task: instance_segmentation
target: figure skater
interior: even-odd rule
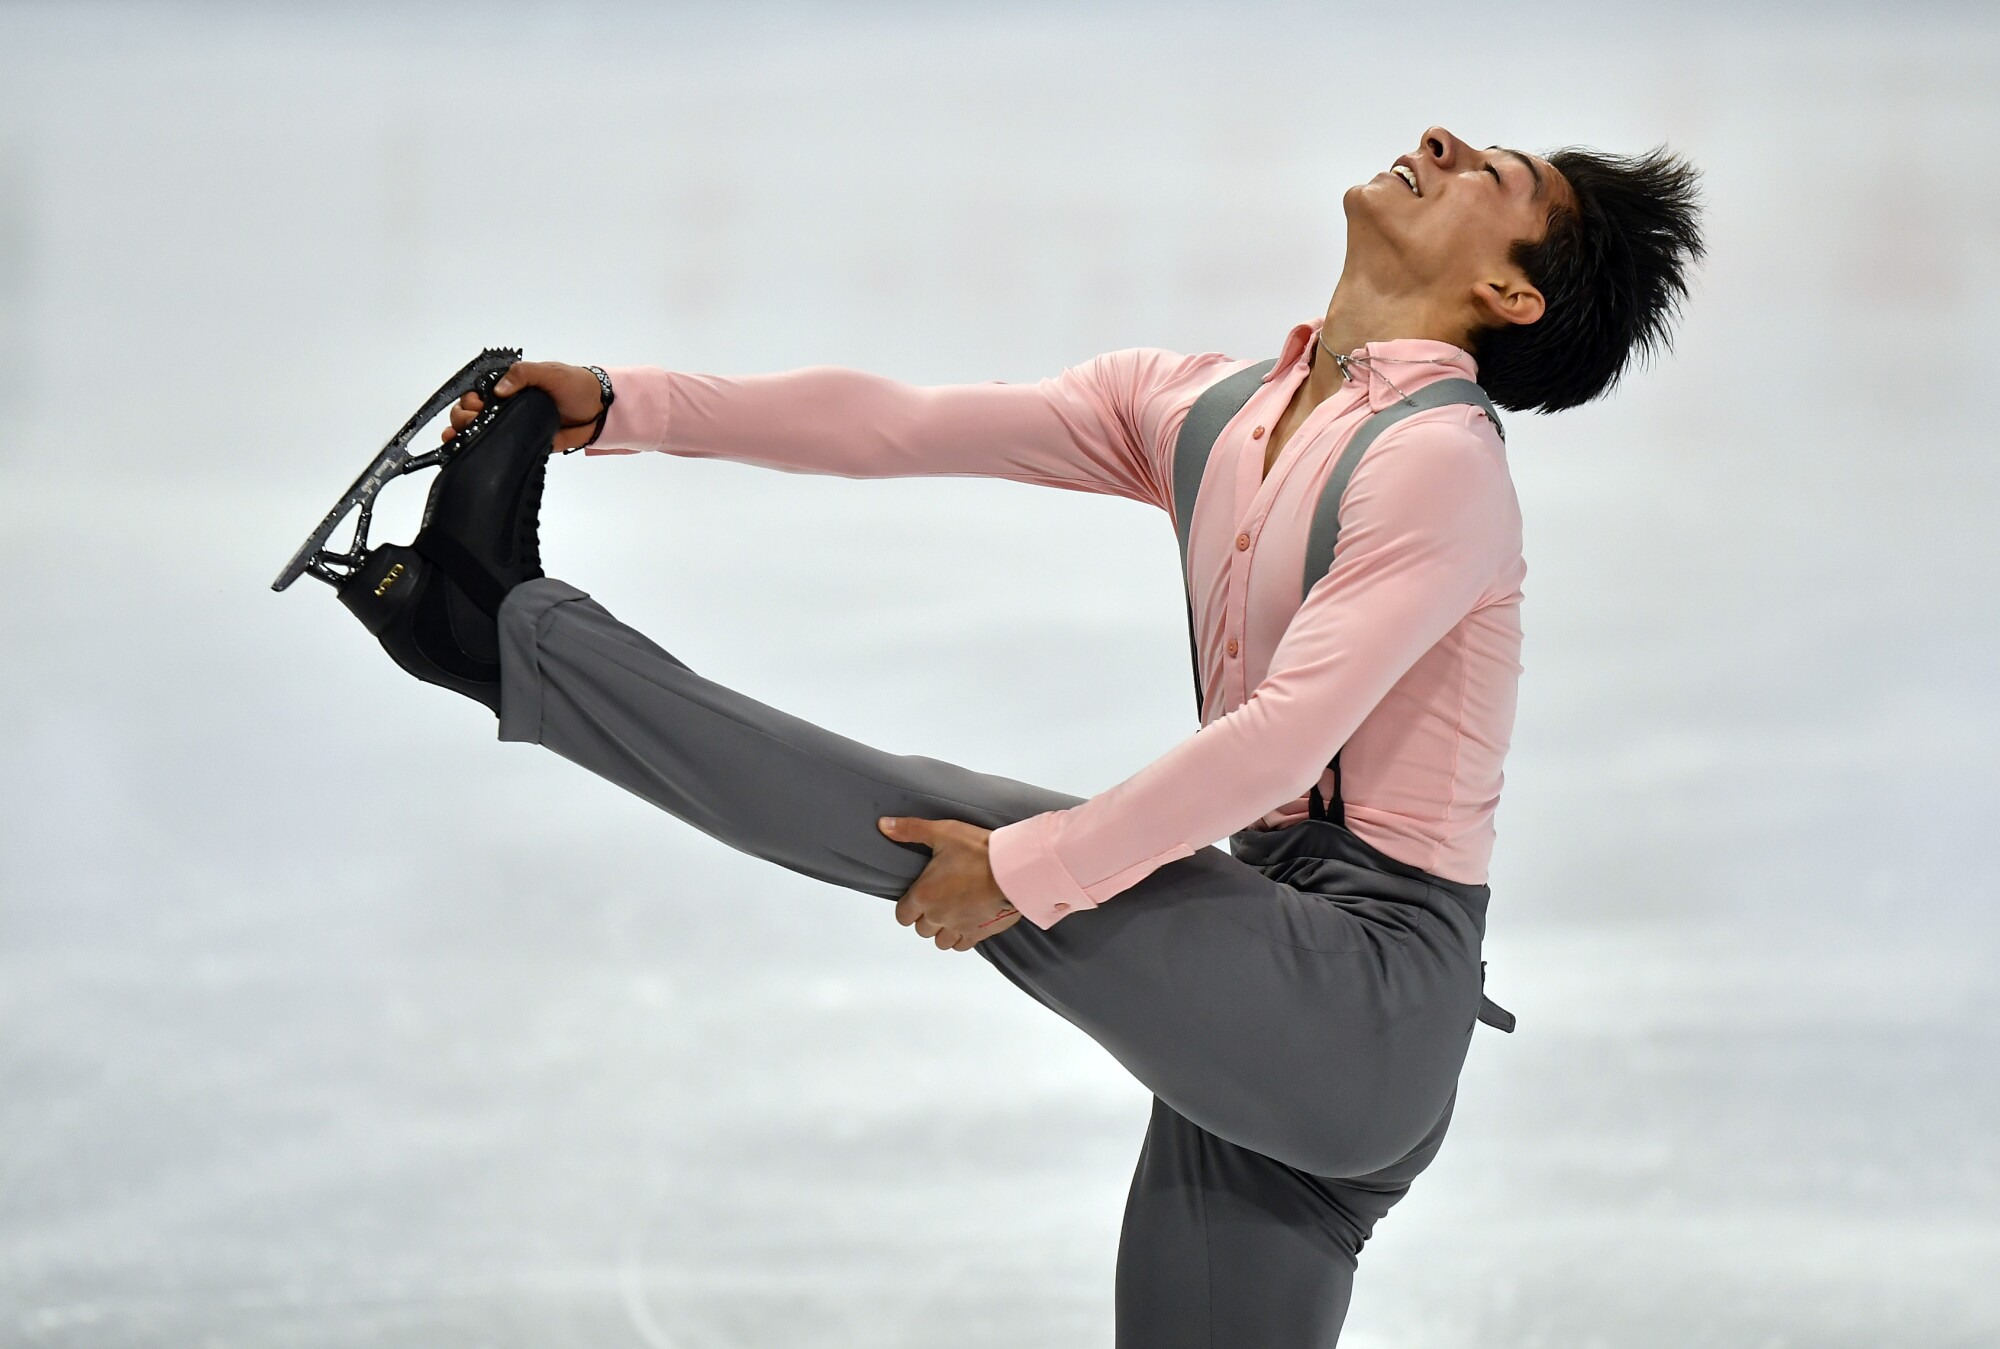
[[[1703,256],[1697,169],[1662,146],[1632,158],[1572,146],[1544,155],[1467,144],[1435,125],[1381,173],[1345,191],[1345,265],[1322,318],[1290,328],[1273,359],[1116,350],[1037,382],[918,387],[836,366],[740,377],[494,359],[477,388],[436,400],[452,410],[439,450],[371,472],[355,551],[294,560],[328,581],[409,674],[473,698],[498,715],[498,739],[540,744],[742,852],[894,903],[895,919],[946,951],[977,951],[1009,981],[1106,1048],[1155,1098],[1123,1219],[1116,1269],[1116,1343],[1123,1349],[1300,1349],[1337,1343],[1363,1242],[1439,1151],[1476,1021],[1513,1022],[1483,995],[1486,880],[1519,676],[1522,532],[1498,408],[1551,413],[1609,391],[1635,356],[1669,348],[1691,264]],[[1175,522],[1188,593],[1199,729],[1156,760],[1091,798],[855,742],[704,678],[569,583],[543,574],[536,530],[550,453],[655,451],[847,477],[986,476],[1144,501]],[[420,532],[410,545],[364,549],[366,506],[383,480],[439,463]]]

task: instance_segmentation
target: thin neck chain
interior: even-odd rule
[[[1351,363],[1360,363],[1372,371],[1377,359],[1365,354],[1350,356],[1335,352],[1326,343],[1322,330],[1318,340],[1319,347],[1332,357],[1345,380],[1352,380],[1354,377],[1349,367]],[[1398,395],[1402,401],[1415,406],[1415,400],[1398,386],[1385,374],[1375,371]],[[1435,363],[1432,358],[1383,358],[1378,359],[1398,363]]]

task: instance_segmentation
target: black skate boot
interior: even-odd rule
[[[548,394],[532,387],[504,399],[494,399],[490,387],[520,353],[490,349],[446,385],[385,449],[273,585],[278,590],[308,572],[328,582],[402,669],[419,679],[462,693],[498,714],[501,704],[496,613],[511,587],[542,575],[538,543],[538,510],[553,436],[560,418]],[[409,545],[365,546],[374,496],[386,482],[407,471],[440,463],[417,536]],[[441,449],[414,458],[401,448],[418,426],[469,389],[481,392],[485,410]],[[361,513],[350,553],[331,553],[322,546],[334,527],[358,505]]]
[[[468,426],[432,486],[419,532],[407,549],[391,545],[376,549],[338,591],[340,599],[374,633],[397,664],[420,680],[455,689],[499,712],[500,676],[496,614],[509,589],[539,576],[538,515],[551,443],[561,420],[550,396],[533,387],[491,404],[491,415]]]
[[[397,664],[418,679],[452,689],[478,701],[498,715],[500,708],[500,670],[497,647],[497,626],[492,616],[472,603],[447,571],[410,546],[384,545],[370,551],[367,561],[338,591],[341,601],[356,614]]]

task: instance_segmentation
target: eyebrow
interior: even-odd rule
[[[1491,150],[1499,150],[1514,157],[1526,166],[1530,173],[1534,186],[1532,195],[1534,199],[1539,199],[1543,192],[1543,181],[1538,169],[1533,160],[1513,149],[1493,145],[1484,148]]]

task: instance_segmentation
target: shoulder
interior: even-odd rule
[[[1451,404],[1414,413],[1385,429],[1368,449],[1356,469],[1357,480],[1365,473],[1372,479],[1401,478],[1459,483],[1467,490],[1514,497],[1504,440],[1479,406],[1467,404]]]
[[[1522,525],[1519,504],[1506,457],[1505,445],[1483,411],[1474,405],[1450,405],[1415,413],[1385,430],[1362,456],[1343,502],[1344,509],[1397,522],[1414,529],[1471,532],[1496,549],[1519,548]]]
[[[1164,394],[1186,393],[1189,402],[1203,388],[1237,369],[1248,367],[1256,362],[1216,352],[1184,353],[1157,347],[1133,347],[1106,352],[1085,362],[1083,367],[1099,382],[1138,398],[1157,398]]]
[[[1138,347],[1111,351],[1090,359],[1080,368],[1100,395],[1120,411],[1136,441],[1157,448],[1171,444],[1200,393],[1219,381],[1259,362],[1216,352],[1184,353],[1157,347]]]

